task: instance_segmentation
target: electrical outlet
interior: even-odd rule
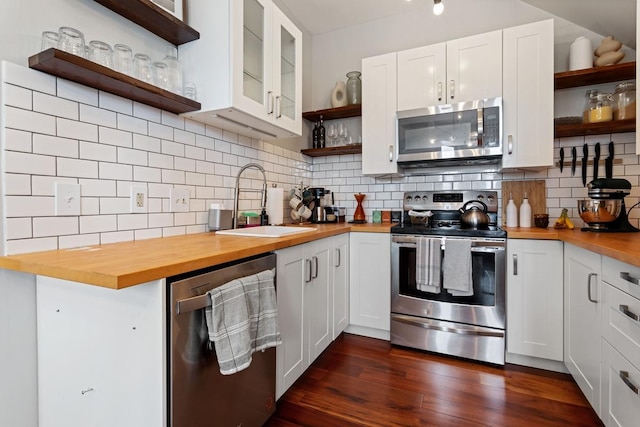
[[[171,212],[189,212],[190,196],[188,188],[172,188],[170,191],[170,208]]]
[[[76,216],[81,214],[81,188],[80,184],[59,183],[55,182],[55,216]]]
[[[148,211],[147,204],[147,188],[140,186],[131,186],[130,193],[130,213],[145,213]]]

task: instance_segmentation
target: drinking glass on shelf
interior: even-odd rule
[[[338,135],[337,144],[338,146],[342,146],[346,145],[346,140],[348,136],[348,130],[346,126],[342,123],[340,123],[338,127]]]
[[[133,63],[134,77],[142,81],[153,84],[152,64],[151,59],[148,55],[141,53],[136,53],[133,59]]]
[[[44,51],[50,48],[58,48],[59,34],[60,33],[52,31],[43,31],[42,36],[41,51]]]
[[[92,40],[89,44],[89,59],[94,62],[106,67],[111,68],[113,67],[113,51],[110,45],[104,42],[96,40]]]
[[[85,44],[84,37],[83,33],[76,29],[69,27],[60,27],[59,32],[58,49],[81,57],[85,57]]]
[[[153,81],[156,86],[166,90],[170,89],[169,88],[169,69],[167,64],[161,61],[153,62]]]
[[[119,72],[124,74],[131,75],[133,74],[132,59],[132,52],[131,48],[123,44],[116,44],[113,49],[114,55],[114,69]]]
[[[194,82],[185,82],[183,86],[183,93],[185,97],[195,101],[196,99],[197,101],[197,88]]]
[[[336,146],[336,144],[338,136],[338,132],[336,127],[335,124],[330,124],[328,128],[326,136],[327,138],[327,142],[328,142],[327,146]]]

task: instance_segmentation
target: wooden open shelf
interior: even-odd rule
[[[636,62],[628,62],[600,67],[595,67],[587,69],[555,73],[554,78],[556,90],[562,89],[599,84],[627,80],[635,80],[636,76]]]
[[[332,147],[309,149],[305,149],[301,150],[302,153],[311,157],[329,156],[333,155],[356,154],[361,154],[362,150],[362,144],[358,144],[356,145],[342,146],[336,147]]]
[[[183,44],[200,38],[200,33],[156,4],[149,0],[93,0],[96,2],[148,30],[175,45]]]
[[[50,48],[29,58],[29,67],[62,78],[120,96],[177,114],[192,111],[200,110],[201,104],[195,101],[134,78],[80,57],[54,48]]]
[[[555,138],[559,138],[575,136],[594,135],[616,133],[631,132],[635,131],[635,119],[612,121],[600,123],[580,124],[560,125],[556,125],[554,134]]]
[[[322,115],[324,121],[331,120],[348,118],[361,116],[361,104],[354,104],[342,107],[332,108],[308,112],[303,112],[302,115],[303,118],[311,122],[319,121]]]

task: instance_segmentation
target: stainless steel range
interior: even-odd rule
[[[392,248],[391,343],[496,364],[503,365],[505,358],[505,258],[506,232],[497,225],[498,200],[496,191],[468,191],[425,192],[408,192],[404,194],[402,223],[392,228]]]

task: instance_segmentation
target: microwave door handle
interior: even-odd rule
[[[477,109],[477,146],[479,147],[483,147],[484,126],[483,125],[484,110],[482,107]]]
[[[443,86],[442,82],[438,82],[437,87],[437,93],[438,101],[442,101],[442,96]]]
[[[452,80],[450,80],[450,98],[453,99],[455,98],[455,82],[452,78]]]

